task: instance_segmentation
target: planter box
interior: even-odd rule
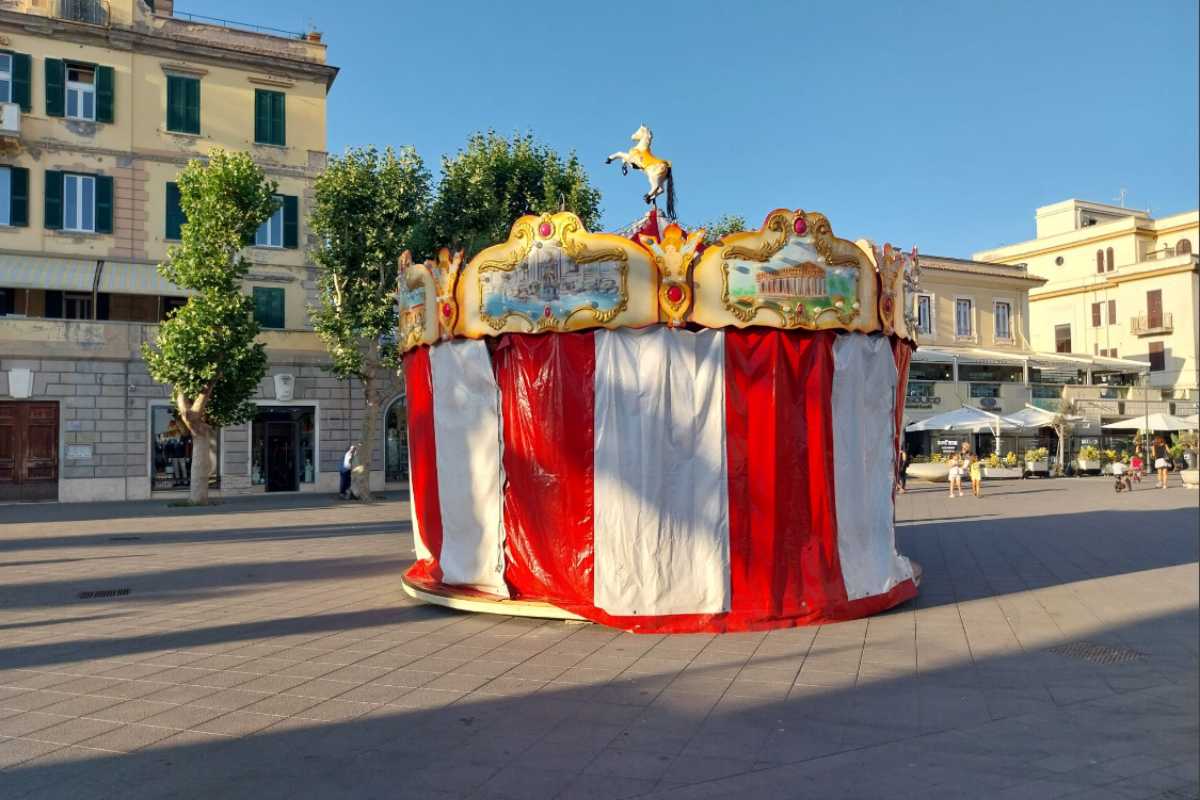
[[[1189,469],[1185,470],[1181,470],[1180,473],[1184,486],[1190,488],[1195,489],[1200,488],[1200,469]]]
[[[944,482],[948,481],[950,466],[948,463],[910,463],[906,469],[906,475],[910,478],[935,482]]]
[[[1017,467],[983,467],[983,476],[987,479],[1004,479],[1021,478],[1023,474],[1022,470]]]
[[[1098,460],[1093,460],[1077,459],[1077,467],[1079,471],[1088,472],[1099,472],[1101,469],[1101,462]]]
[[[1049,474],[1049,459],[1044,459],[1032,462],[1026,462],[1025,469],[1027,472],[1034,473],[1040,473]]]

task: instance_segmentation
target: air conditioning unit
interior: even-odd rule
[[[0,136],[11,136],[15,137],[20,135],[21,123],[21,110],[20,106],[14,103],[0,103]]]

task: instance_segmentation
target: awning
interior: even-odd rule
[[[179,287],[160,275],[156,265],[144,263],[105,261],[102,266],[98,291],[109,293],[148,295],[166,295],[185,296],[192,293]]]
[[[0,253],[0,285],[8,287],[87,292],[92,292],[97,262],[90,260]]]

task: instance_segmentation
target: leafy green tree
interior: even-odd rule
[[[720,217],[710,221],[700,227],[705,228],[705,244],[710,245],[714,244],[726,235],[747,230],[747,223],[744,216],[733,214],[725,214]]]
[[[310,252],[318,268],[318,303],[308,310],[316,332],[327,347],[332,363],[327,369],[342,380],[356,379],[361,383],[367,408],[356,441],[358,445],[352,472],[352,492],[361,499],[370,500],[369,479],[376,425],[383,403],[381,380],[385,370],[395,371],[399,365],[395,336],[398,321],[395,303],[398,259],[405,248],[427,253],[433,249],[428,242],[427,215],[430,203],[430,174],[415,149],[405,147],[397,153],[390,148],[380,154],[374,147],[349,150],[344,156],[332,158],[326,170],[316,181],[310,226],[320,243]]]
[[[239,286],[251,266],[242,254],[245,244],[277,207],[274,182],[268,181],[249,155],[213,149],[207,161],[191,160],[178,177],[180,204],[187,220],[182,227],[181,244],[170,247],[167,261],[159,265],[159,273],[178,286],[196,292],[160,326],[155,343],[143,345],[142,354],[154,379],[170,385],[173,401],[181,421],[192,435],[191,503],[206,504],[213,463],[212,438],[221,427],[246,422],[256,411],[250,400],[267,368],[264,345],[255,341],[260,329],[253,317],[253,301]]]
[[[431,244],[465,250],[468,259],[485,247],[506,240],[512,224],[521,215],[567,210],[576,214],[588,229],[594,229],[600,217],[600,192],[590,184],[587,174],[574,152],[564,158],[548,146],[537,142],[531,134],[515,135],[510,139],[489,131],[471,135],[464,150],[443,158],[440,179],[430,215]]]

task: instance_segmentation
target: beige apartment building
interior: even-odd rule
[[[1034,349],[1120,357],[1148,364],[1148,384],[1168,391],[1176,414],[1196,413],[1200,304],[1200,212],[1193,211],[1155,219],[1144,211],[1072,199],[1037,209],[1035,239],[975,253],[976,258],[1008,264],[1024,264],[1029,272],[1047,279],[1043,285],[1030,291],[1030,335]]]
[[[357,388],[323,373],[324,349],[311,330],[306,309],[314,295],[313,267],[306,254],[312,183],[326,163],[326,98],[337,74],[319,34],[288,33],[174,14],[171,0],[0,0],[0,502],[43,499],[74,500],[141,499],[185,493],[190,467],[190,440],[168,401],[167,388],[152,381],[140,357],[140,345],[154,338],[157,324],[187,297],[156,272],[184,222],[174,181],[183,165],[214,147],[248,151],[279,188],[280,206],[246,251],[254,266],[243,289],[252,295],[271,363],[256,399],[260,411],[252,423],[221,431],[217,481],[222,492],[321,491],[336,488],[338,465],[362,406]],[[389,410],[375,464],[402,470],[396,406]]]
[[[1056,410],[1063,398],[1076,398],[1086,419],[1079,434],[1099,439],[1101,423],[1120,417],[1129,399],[1147,399],[1153,392],[1130,387],[1147,366],[1127,359],[1082,353],[1044,351],[1030,345],[1030,296],[1047,282],[1022,266],[921,254],[920,261],[920,289],[914,299],[918,346],[910,366],[904,424],[967,405],[1000,414],[1016,413],[1029,405]],[[990,453],[995,445],[990,434],[920,433],[906,433],[906,445],[912,455],[955,449],[962,440],[972,439],[977,452]],[[1039,433],[1031,431],[1001,442],[1005,452],[1038,443]]]

